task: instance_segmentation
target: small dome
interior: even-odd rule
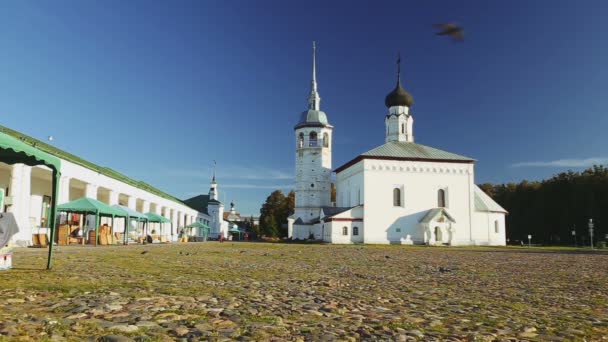
[[[325,126],[329,125],[326,114],[322,111],[310,109],[301,113],[300,119],[296,127],[304,125],[320,125]]]
[[[405,106],[410,107],[413,103],[413,97],[406,91],[402,88],[400,82],[398,82],[396,88],[390,93],[386,96],[385,101],[385,105],[389,108],[395,106]]]

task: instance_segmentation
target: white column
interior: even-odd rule
[[[91,198],[93,199],[97,199],[97,193],[98,187],[95,185],[88,183],[86,183],[85,188],[85,197]]]
[[[136,210],[136,198],[133,196],[128,196],[128,201],[127,206],[131,209]]]
[[[119,193],[113,190],[109,190],[109,203],[107,203],[111,206],[114,205],[119,204]]]
[[[31,171],[32,167],[22,164],[14,164],[12,170],[9,189],[9,195],[12,199],[12,205],[9,206],[8,211],[13,213],[20,230],[12,239],[13,241],[22,240],[26,241],[27,244],[31,244],[31,239],[32,229],[29,220],[31,189]]]
[[[177,227],[180,228],[184,226],[182,223],[183,213],[180,211],[178,211],[176,215],[177,215],[177,221],[176,219],[177,225]]]
[[[155,208],[155,212],[156,214],[161,215],[161,206],[158,204],[156,204]]]
[[[58,199],[57,204],[61,204],[69,202],[70,188],[70,182],[71,178],[67,176],[62,176],[60,180],[60,186]]]
[[[145,200],[143,200],[142,205],[142,212],[145,213],[150,212],[150,202],[149,202]]]

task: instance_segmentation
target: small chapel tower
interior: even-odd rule
[[[385,104],[389,110],[389,112],[386,116],[385,120],[386,132],[386,142],[394,141],[405,142],[414,142],[413,127],[413,118],[409,110],[413,102],[413,97],[402,88],[400,80],[400,65],[401,59],[399,55],[397,62],[397,83],[395,89],[385,97]]]
[[[207,205],[207,209],[208,213],[211,218],[210,226],[211,229],[210,234],[219,236],[221,234],[225,235],[226,231],[223,223],[224,205],[219,200],[218,188],[216,180],[215,171],[214,170],[210,188],[209,193],[209,200]]]
[[[298,223],[308,223],[319,218],[321,207],[330,206],[331,169],[332,165],[332,133],[333,127],[329,124],[326,114],[320,110],[320,97],[317,89],[316,72],[316,47],[313,41],[312,60],[312,74],[311,89],[308,101],[308,109],[301,114],[300,119],[295,127],[296,175],[295,204],[294,220]]]

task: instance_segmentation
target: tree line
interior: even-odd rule
[[[260,219],[257,234],[258,236],[275,237],[283,237],[287,236],[287,218],[294,212],[295,204],[295,195],[294,191],[290,191],[286,196],[281,190],[274,190],[267,198],[260,211]]]
[[[506,217],[506,233],[510,243],[516,243],[522,240],[527,241],[527,236],[532,234],[532,242],[553,245],[573,245],[576,239],[579,245],[584,244],[589,245],[589,232],[588,225],[589,219],[593,219],[594,227],[594,241],[606,240],[605,236],[608,232],[608,168],[601,166],[594,166],[581,172],[569,171],[560,173],[547,180],[530,182],[525,180],[519,183],[497,184],[482,183],[479,187],[510,213]],[[571,233],[575,230],[576,236]]]

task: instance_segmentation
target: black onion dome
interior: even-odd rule
[[[385,101],[385,105],[389,108],[393,106],[405,106],[410,107],[413,103],[413,99],[412,95],[407,92],[401,85],[398,81],[396,88],[390,93],[386,96]]]

